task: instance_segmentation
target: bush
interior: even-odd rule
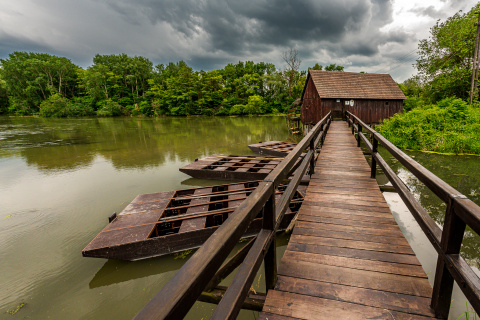
[[[110,99],[106,100],[105,100],[100,103],[100,107],[96,112],[97,115],[100,116],[108,117],[113,116],[118,116],[122,115],[122,106],[114,101]]]
[[[51,96],[47,99],[41,102],[39,112],[40,116],[45,117],[67,117],[67,110],[71,104],[70,100],[57,93]]]
[[[16,99],[12,98],[8,107],[8,114],[12,114],[18,116],[22,116],[34,114],[37,110],[29,105],[26,101],[20,101]]]
[[[230,110],[230,114],[233,115],[241,115],[245,114],[245,107],[244,105],[236,104],[238,105],[234,105]]]
[[[435,105],[430,105],[420,106],[407,113],[397,114],[391,118],[384,121],[382,125],[378,127],[378,131],[394,144],[401,148],[414,150],[433,151],[445,153],[471,153],[480,154],[480,109],[468,106],[466,102],[460,99],[454,98],[447,98],[440,101]]]
[[[425,104],[425,102],[419,97],[411,96],[404,100],[403,105],[403,110],[406,112],[410,111],[418,107],[424,106]]]
[[[262,112],[262,107],[264,106],[264,102],[262,97],[258,95],[248,96],[248,102],[246,106],[244,108],[244,113],[249,114],[261,114]]]

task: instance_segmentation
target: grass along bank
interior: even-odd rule
[[[436,104],[420,105],[408,112],[396,114],[391,118],[384,121],[382,125],[377,127],[377,131],[398,147],[404,149],[435,152],[442,153],[465,154],[480,154],[480,104],[476,104],[469,106],[465,101],[455,98],[447,98],[440,101]]]

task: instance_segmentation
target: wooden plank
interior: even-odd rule
[[[372,216],[356,214],[355,215],[356,211],[344,212],[340,213],[336,212],[331,212],[327,210],[324,210],[320,213],[316,211],[314,207],[304,207],[302,211],[301,210],[303,218],[307,216],[314,217],[319,217],[339,219],[353,221],[360,221],[376,223],[383,224],[389,224],[396,225],[396,221],[393,217],[383,216]]]
[[[189,219],[182,221],[180,228],[178,232],[178,233],[182,233],[189,232],[202,229],[205,227],[207,217],[205,215],[204,217],[200,217],[191,219]]]
[[[345,257],[368,260],[400,263],[421,266],[416,256],[411,255],[377,251],[357,249],[344,247],[336,247],[289,242],[287,249],[292,251],[296,251],[315,254],[319,254]]]
[[[326,229],[332,231],[344,232],[353,233],[358,233],[368,235],[375,235],[387,237],[395,237],[399,238],[404,239],[403,235],[399,229],[395,230],[386,230],[380,225],[376,225],[376,227],[364,227],[356,226],[358,227],[343,225],[338,225],[326,223],[308,222],[302,221],[298,221],[297,226],[301,228],[322,229]]]
[[[361,208],[354,209],[340,208],[312,204],[305,201],[302,205],[301,210],[308,212],[309,215],[321,215],[324,213],[343,215],[343,214],[348,215],[366,216],[393,219],[392,213],[384,209],[375,211],[369,210],[361,210]]]
[[[323,282],[283,276],[279,276],[276,288],[278,290],[306,295],[328,299],[342,301],[349,301],[357,304],[415,314],[430,317],[435,316],[429,306],[431,298],[427,298],[375,290],[341,285],[337,284]]]
[[[294,230],[293,229],[293,234],[299,234],[312,236],[319,237],[324,237],[342,239],[372,242],[400,245],[408,245],[408,242],[404,239],[397,237],[387,237],[372,235],[367,235],[356,233],[350,233],[338,231],[333,231],[326,229],[319,229],[303,228],[296,226]]]
[[[275,314],[303,319],[331,320],[332,319],[363,319],[367,318],[374,319],[402,319],[417,320],[431,319],[431,317],[427,317],[378,308],[340,301],[280,291],[273,290],[268,292],[263,311]]]
[[[302,221],[311,222],[316,222],[320,223],[340,225],[347,226],[370,227],[375,228],[380,228],[383,230],[391,230],[396,232],[400,232],[398,226],[391,223],[382,223],[377,221],[375,222],[370,222],[362,220],[359,221],[344,219],[337,217],[334,218],[322,216],[318,216],[306,215],[303,211],[298,220]]]
[[[431,297],[432,289],[428,282],[424,279],[413,277],[361,270],[313,263],[304,261],[293,261],[283,260],[278,269],[278,274],[288,276],[321,281],[377,290],[399,293],[423,297]]]
[[[300,243],[317,245],[348,248],[354,249],[367,250],[381,252],[386,252],[406,254],[413,255],[415,254],[411,248],[407,245],[399,245],[380,243],[373,242],[359,241],[344,239],[321,237],[316,237],[298,234],[293,234],[290,239],[293,243]]]
[[[341,202],[327,202],[311,201],[307,199],[305,199],[304,205],[309,206],[319,206],[335,208],[350,210],[355,210],[373,212],[387,213],[390,211],[389,210],[388,206],[377,207],[373,206],[363,206],[359,204],[353,204]],[[308,190],[307,192],[307,197],[308,195]]]
[[[337,256],[316,254],[287,250],[284,255],[284,259],[296,259],[300,261],[305,261],[315,263],[342,267],[356,269],[372,271],[417,277],[427,279],[424,271],[421,266],[417,266],[399,263],[371,260],[365,260],[361,259]]]
[[[375,180],[370,178],[371,171],[361,149],[356,147],[357,143],[344,123],[333,122],[331,126],[315,168],[291,238],[278,269],[279,279],[274,290],[269,290],[263,311],[260,315],[260,319],[363,319],[367,318],[386,319],[431,319],[434,315],[430,307],[432,289],[418,260],[397,225]]]

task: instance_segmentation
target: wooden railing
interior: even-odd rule
[[[275,251],[276,245],[276,232],[300,182],[307,169],[313,174],[317,147],[323,141],[331,121],[331,113],[322,119],[260,184],[251,194],[219,228],[209,238],[173,277],[151,300],[136,316],[135,319],[182,319],[204,291],[210,291],[216,288],[222,279],[238,266],[238,270],[230,286],[225,290],[211,319],[235,319],[243,305],[259,268],[264,260],[266,289],[274,289],[277,277],[277,272]],[[243,235],[252,220],[259,214],[263,209],[263,227],[256,237],[231,259],[222,266],[227,257]],[[296,170],[294,175],[280,199],[275,204],[275,190],[284,180],[302,154],[303,160]]]
[[[350,112],[346,112],[347,120],[352,127],[352,133],[357,133],[358,147],[362,141],[372,154],[371,178],[375,178],[376,166],[378,164],[401,197],[432,244],[438,254],[435,278],[431,305],[437,317],[447,319],[449,311],[454,280],[463,292],[475,311],[480,315],[480,279],[460,255],[460,250],[466,226],[470,227],[475,233],[480,234],[480,207],[415,161]],[[402,181],[387,164],[377,151],[379,143],[394,157],[447,205],[444,223],[442,230],[429,215]],[[364,133],[363,128],[370,136],[373,142],[370,142]]]

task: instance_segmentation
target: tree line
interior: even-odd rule
[[[469,102],[469,97],[476,37],[478,16],[477,12],[480,10],[480,4],[476,4],[470,11],[465,13],[460,11],[443,21],[438,20],[430,30],[430,37],[420,41],[417,52],[419,57],[414,65],[419,72],[399,85],[406,95],[405,108],[408,111],[420,105],[436,103],[446,98],[455,97]],[[474,99],[478,102],[478,90]]]
[[[416,63],[418,74],[403,82],[400,87],[408,98],[404,102],[404,113],[398,114],[387,120],[377,130],[397,146],[405,149],[429,151],[444,153],[458,153],[480,154],[480,103],[478,99],[478,89],[474,96],[473,103],[469,104],[469,98],[473,65],[478,16],[477,12],[480,12],[480,3],[466,13],[459,12],[443,21],[438,21],[430,30],[430,37],[420,41],[418,48],[419,58]]]
[[[134,115],[156,116],[167,115],[183,116],[188,115],[235,115],[280,113],[286,111],[292,102],[301,95],[306,78],[306,71],[298,71],[299,61],[294,50],[283,54],[288,66],[282,70],[278,69],[271,63],[247,61],[227,64],[223,69],[208,71],[195,71],[183,61],[155,65],[147,58],[138,56],[132,57],[125,54],[114,55],[96,55],[91,66],[85,69],[79,67],[66,58],[43,53],[27,52],[12,52],[7,59],[0,59],[0,114],[26,115],[37,114],[47,117],[107,116]],[[332,65],[326,66],[326,70],[344,70],[341,66]],[[322,69],[320,65],[316,64],[313,69]]]

